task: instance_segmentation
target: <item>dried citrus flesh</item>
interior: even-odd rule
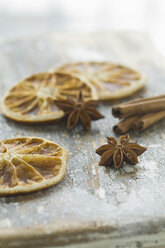
[[[99,98],[103,100],[108,100],[126,97],[133,94],[135,92],[144,87],[146,80],[144,76],[140,73],[130,68],[121,65],[103,62],[81,62],[79,63],[67,64],[57,69],[58,72],[62,72],[69,73],[80,78],[81,80],[92,83],[95,87],[97,91]]]
[[[81,90],[86,100],[97,99],[97,95],[96,91],[93,86],[87,83],[82,82],[81,80],[73,76],[67,74],[61,73],[53,73],[42,73],[34,75],[30,77],[19,83],[9,90],[5,96],[1,105],[1,110],[3,114],[7,117],[17,121],[24,122],[42,122],[55,120],[61,118],[64,114],[62,110],[61,110],[55,105],[54,100],[59,99],[65,99],[68,97],[76,98],[80,90]]]
[[[56,184],[62,180],[66,171],[67,163],[67,151],[59,145],[47,140],[41,138],[31,137],[23,137],[19,138],[16,138],[0,141],[0,195],[10,195],[14,194],[25,193],[39,190],[50,186]]]

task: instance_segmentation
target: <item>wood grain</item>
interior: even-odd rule
[[[165,122],[162,121],[141,134],[137,133],[130,133],[131,137],[149,149],[139,158],[139,164],[133,167],[127,165],[119,171],[98,166],[99,156],[95,153],[95,149],[104,143],[107,136],[115,136],[111,129],[117,120],[112,117],[111,112],[112,102],[100,104],[100,112],[104,114],[106,118],[93,123],[91,132],[86,132],[79,126],[70,132],[66,131],[63,124],[35,126],[19,124],[0,116],[0,138],[4,139],[21,136],[36,136],[49,139],[68,149],[69,153],[68,171],[63,181],[50,189],[31,194],[12,197],[6,197],[0,198],[0,247],[58,247],[65,246],[76,247],[79,243],[81,247],[117,247],[125,247],[129,248],[140,247],[159,247],[165,245],[165,167]],[[140,92],[135,96],[149,96],[165,93],[165,63],[163,58],[159,55],[146,35],[134,32],[104,32],[84,35],[64,34],[47,35],[8,41],[0,41],[0,95],[16,83],[31,74],[53,69],[57,66],[67,62],[88,61],[109,61],[123,64],[135,68],[147,76],[148,80],[146,89]]]

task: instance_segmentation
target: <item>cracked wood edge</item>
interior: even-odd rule
[[[22,228],[15,229],[12,228],[8,230],[1,230],[0,235],[0,248],[13,247],[29,247],[30,244],[33,244],[33,247],[45,247],[45,243],[47,247],[56,246],[61,246],[69,244],[80,243],[88,242],[93,239],[92,236],[96,240],[100,238],[99,234],[105,235],[117,229],[116,227],[106,224],[93,222],[88,224],[84,223],[83,225],[79,223],[71,221],[70,223],[63,222],[59,221],[56,225],[52,224],[47,226],[35,226],[33,229],[29,228],[20,229]],[[90,238],[90,234],[92,235]]]
[[[12,228],[7,231],[2,229],[0,233],[0,248],[11,248],[22,247],[27,248],[31,247],[36,248],[42,248],[47,247],[47,248],[68,246],[72,248],[77,248],[77,246],[84,248],[84,243],[86,248],[100,248],[101,246],[106,247],[116,248],[117,247],[129,248],[136,247],[143,247],[147,248],[154,247],[163,248],[165,241],[165,236],[162,228],[156,228],[154,222],[150,224],[151,226],[150,230],[146,230],[146,233],[139,229],[139,233],[135,236],[131,235],[130,231],[131,223],[124,231],[122,226],[119,233],[118,228],[118,224],[112,221],[112,226],[101,222],[94,222],[87,224],[86,223],[82,224],[72,221],[69,223],[59,221],[56,225],[52,224],[44,227],[38,226],[34,227],[33,229],[29,228],[21,229],[22,228],[14,229]],[[159,246],[155,245],[159,242]]]

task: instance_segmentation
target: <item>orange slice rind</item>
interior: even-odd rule
[[[68,97],[77,98],[80,90],[81,90],[86,100],[97,99],[97,94],[93,86],[92,87],[89,83],[85,83],[79,79],[75,77],[68,74],[60,73],[46,73],[48,72],[34,75],[17,84],[9,90],[3,99],[1,106],[1,110],[3,114],[7,117],[17,121],[24,122],[36,123],[47,122],[59,119],[64,115],[63,111],[58,108],[54,102],[54,100],[67,99]]]
[[[146,82],[146,78],[141,73],[134,70],[125,66],[120,65],[111,63],[103,62],[81,62],[79,63],[67,64],[56,69],[56,71],[70,74],[77,77],[83,81],[90,83],[94,86],[97,92],[99,100],[111,100],[126,97],[131,95],[139,90],[144,87]]]
[[[0,141],[0,195],[10,195],[22,193],[26,193],[40,190],[56,184],[62,180],[65,174],[67,166],[67,151],[59,145],[45,139],[33,137],[23,137],[19,138],[16,138]]]

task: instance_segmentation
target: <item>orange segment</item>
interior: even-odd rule
[[[78,77],[82,80],[90,83],[95,87],[99,97],[99,99],[106,100],[116,99],[119,98],[126,97],[141,89],[145,84],[146,80],[144,76],[140,73],[130,68],[120,65],[110,63],[102,62],[80,62],[82,63],[67,64],[57,69],[58,72],[68,73],[74,76]]]
[[[61,110],[55,105],[54,100],[59,99],[65,99],[68,97],[76,98],[80,90],[81,90],[86,100],[93,99],[97,99],[97,94],[93,86],[92,87],[89,83],[85,83],[79,79],[73,76],[67,74],[61,73],[42,73],[30,77],[19,83],[8,91],[2,102],[1,107],[2,113],[7,117],[13,119],[17,121],[26,122],[42,122],[55,120],[61,118],[64,114],[62,110]]]
[[[62,180],[65,174],[67,165],[67,153],[64,148],[50,141],[39,138],[24,137],[20,138],[15,138],[1,141],[0,144],[0,195],[9,195],[21,193],[25,193],[39,190],[48,187],[57,183]]]

